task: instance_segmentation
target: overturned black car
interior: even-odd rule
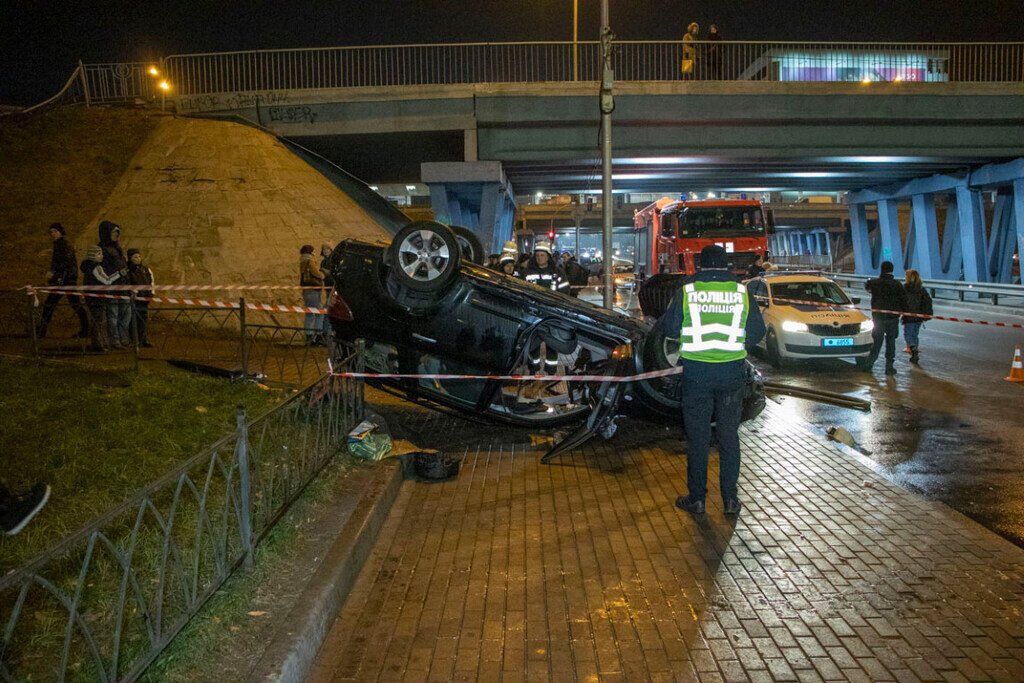
[[[345,240],[334,249],[325,266],[333,274],[335,285],[327,307],[336,342],[366,341],[366,372],[409,375],[416,377],[374,380],[383,387],[411,399],[428,402],[484,420],[537,428],[579,423],[579,427],[545,455],[545,460],[598,434],[608,437],[615,431],[614,419],[620,414],[676,425],[681,423],[681,384],[677,375],[632,382],[570,381],[527,382],[497,379],[444,379],[432,375],[477,375],[500,376],[527,374],[528,353],[557,352],[559,375],[630,376],[675,365],[677,342],[652,334],[650,324],[502,274],[478,265],[479,252],[444,224],[420,220],[401,229],[389,245]],[[743,414],[745,421],[759,414],[766,405],[761,377],[748,365],[749,379]]]

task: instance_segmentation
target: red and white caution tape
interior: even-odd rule
[[[33,289],[37,291],[68,293],[96,291],[149,291],[153,290],[178,292],[185,291],[288,291],[325,289],[325,286],[275,285],[246,285],[242,284],[228,285],[143,285],[116,284],[112,285],[80,285],[70,286],[54,285],[26,286],[26,289]]]
[[[201,308],[238,309],[240,304],[236,301],[229,301],[214,299],[174,298],[153,296],[149,297],[133,297],[121,294],[107,294],[96,292],[84,291],[80,292],[67,292],[83,297],[150,303],[158,303],[175,305],[192,306]],[[325,308],[310,307],[254,302],[246,302],[245,306],[247,310],[274,312],[325,314],[329,311]],[[28,288],[27,293],[36,298],[36,305],[39,305],[37,293],[47,291],[39,289]]]

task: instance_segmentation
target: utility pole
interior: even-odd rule
[[[573,0],[573,81],[579,81],[578,64],[578,0]]]
[[[612,191],[612,157],[611,114],[614,108],[613,91],[614,72],[612,68],[612,36],[609,17],[609,0],[602,0],[601,9],[601,49],[603,66],[600,95],[601,126],[602,178],[602,205],[603,229],[602,234],[604,307],[612,309],[614,302],[613,210]]]

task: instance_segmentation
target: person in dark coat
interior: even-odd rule
[[[586,268],[579,264],[571,252],[566,251],[561,254],[563,272],[570,285],[569,290],[572,296],[578,297],[582,289],[586,287],[589,280],[589,273]]]
[[[143,263],[142,255],[138,249],[127,249],[128,261],[128,273],[127,280],[129,284],[144,287],[134,291],[134,311],[136,323],[138,343],[142,347],[148,348],[152,346],[148,339],[148,311],[150,300],[153,296],[154,277],[151,269]]]
[[[719,44],[722,39],[716,24],[711,24],[709,28],[709,32],[706,38],[708,45],[706,46],[707,64],[707,77],[713,80],[722,80],[722,46]]]
[[[871,295],[871,305],[874,327],[872,333],[873,340],[869,360],[869,367],[873,366],[879,355],[884,341],[885,349],[885,375],[895,375],[896,371],[894,366],[896,343],[898,337],[901,314],[907,310],[907,294],[902,284],[893,277],[894,263],[885,260],[881,265],[879,277],[866,281],[865,288]]]
[[[933,303],[930,295],[924,287],[919,272],[913,269],[907,269],[905,276],[905,288],[907,301],[906,314],[920,314],[919,316],[905,315],[902,318],[905,339],[911,355],[910,362],[915,365],[919,364],[919,337],[920,331],[928,318],[923,316],[933,316]]]
[[[761,276],[766,272],[765,263],[765,258],[763,254],[759,253],[756,256],[755,261],[748,267],[747,278],[755,278]]]
[[[63,225],[57,221],[48,228],[53,245],[50,270],[47,282],[49,286],[64,287],[76,287],[78,283],[78,263],[74,247],[66,237],[66,231]],[[43,302],[41,318],[37,328],[37,336],[41,339],[45,337],[55,309],[62,296],[66,296],[68,301],[79,320],[79,330],[77,334],[79,338],[89,337],[89,318],[80,295],[69,292],[51,292]]]
[[[109,327],[107,319],[108,305],[108,300],[100,297],[90,296],[86,298],[91,321],[90,330],[91,344],[90,349],[97,352],[104,352],[113,343],[109,336]],[[87,250],[85,259],[80,266],[83,276],[83,285],[90,287],[103,285],[108,286],[120,280],[116,274],[112,277],[107,274],[103,267],[103,249],[98,245],[93,245]]]
[[[128,278],[127,257],[120,243],[121,228],[112,222],[104,220],[98,226],[99,244],[103,252],[102,268],[109,278],[114,278],[112,284],[124,284]],[[109,342],[112,348],[118,349],[131,347],[130,328],[132,312],[131,303],[128,297],[129,292],[125,290],[110,290],[109,294],[121,296],[125,298],[108,299],[106,312]]]
[[[721,246],[711,245],[701,250],[699,271],[685,279],[652,333],[666,339],[679,339],[680,363],[683,368],[682,376],[684,425],[687,437],[687,494],[677,499],[676,506],[692,514],[704,514],[707,491],[707,468],[713,421],[717,435],[720,455],[719,483],[725,515],[738,515],[742,505],[739,499],[738,484],[741,457],[738,433],[747,381],[746,359],[747,351],[756,347],[765,336],[766,328],[760,309],[750,298],[744,285],[737,283],[728,266],[727,254]],[[724,326],[717,320],[703,320],[705,316],[731,316],[733,330],[714,329]],[[719,296],[724,303],[718,303],[714,296]]]

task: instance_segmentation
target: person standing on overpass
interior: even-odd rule
[[[899,333],[901,314],[907,311],[908,305],[906,290],[900,282],[893,278],[894,264],[888,260],[881,263],[879,277],[866,281],[865,288],[871,295],[871,305],[874,327],[872,331],[872,344],[868,367],[872,367],[879,356],[883,342],[885,346],[885,375],[895,375],[896,371],[894,366],[896,343]]]
[[[738,493],[738,478],[741,458],[738,431],[746,382],[746,349],[755,347],[764,337],[766,329],[759,307],[751,304],[745,285],[736,281],[729,269],[726,252],[721,246],[711,245],[701,250],[699,270],[686,280],[657,324],[654,332],[672,338],[679,334],[683,390],[683,415],[688,444],[687,461],[687,494],[676,499],[676,506],[694,515],[704,514],[707,489],[707,470],[713,420],[716,427],[720,458],[719,481],[726,515],[737,515],[742,507]]]

